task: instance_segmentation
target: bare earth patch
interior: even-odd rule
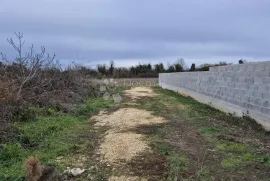
[[[107,115],[106,112],[101,112],[98,116],[92,117],[97,121],[96,126],[110,126],[111,128],[110,132],[111,131],[113,130],[114,132],[126,130],[140,126],[145,125],[149,125],[161,123],[165,123],[167,121],[166,120],[160,117],[153,116],[151,112],[144,110],[133,108],[124,108],[116,111],[111,114]]]
[[[110,178],[109,181],[146,181],[148,180],[144,178],[134,177],[121,176],[119,177],[114,176]]]
[[[107,162],[112,163],[116,162],[120,160],[126,161],[130,161],[133,157],[149,148],[147,144],[143,141],[143,136],[139,134],[129,133],[109,133],[109,134],[105,136],[105,141],[101,144],[100,148],[100,152],[104,155],[104,160]]]
[[[139,99],[137,98],[148,97],[153,97],[157,95],[158,94],[154,93],[152,89],[148,87],[136,87],[129,90],[127,90],[126,89],[125,94],[130,97],[134,100]]]
[[[243,118],[236,118],[213,109],[190,98],[170,92],[153,88],[156,93],[153,93],[152,89],[145,87],[137,87],[126,91],[121,106],[112,112],[110,110],[101,112],[98,116],[91,118],[95,120],[95,126],[98,130],[102,129],[106,134],[102,134],[102,139],[95,156],[97,162],[101,164],[101,169],[108,169],[105,178],[111,181],[134,181],[147,180],[151,181],[160,180],[235,180],[269,180],[270,176],[269,135],[256,128],[254,124],[247,124]]]
[[[132,130],[142,126],[146,126],[162,124],[167,122],[166,120],[160,117],[153,116],[152,112],[147,111],[134,108],[122,108],[110,114],[101,111],[99,115],[93,117],[92,119],[96,121],[95,126],[98,128],[104,126],[108,126],[109,130],[107,131],[103,141],[100,146],[99,150],[99,154],[103,156],[100,158],[102,162],[109,164],[113,166],[126,164],[129,161],[143,153],[151,153],[152,151],[145,138],[145,135],[136,133]],[[133,100],[139,97],[148,96],[153,96],[155,95],[150,88],[139,87],[126,91],[126,95],[130,96]],[[122,175],[118,177],[114,176],[110,176],[109,180],[114,181],[118,180],[119,181],[148,180],[145,178],[133,177]]]

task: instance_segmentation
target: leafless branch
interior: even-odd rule
[[[31,45],[28,52],[23,56],[23,47],[25,43],[23,39],[23,33],[18,32],[20,33],[15,33],[18,43],[16,44],[12,38],[7,39],[8,43],[11,44],[17,53],[17,57],[15,59],[14,63],[18,69],[18,74],[17,79],[19,82],[19,88],[17,94],[16,99],[19,99],[21,97],[21,93],[24,88],[25,84],[26,84],[34,78],[38,76],[39,72],[49,66],[54,62],[55,56],[55,54],[52,58],[49,54],[46,54],[46,50],[44,46],[41,46],[41,51],[38,53],[36,53],[33,45]],[[6,58],[6,57],[2,55],[2,57]]]

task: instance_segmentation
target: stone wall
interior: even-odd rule
[[[159,85],[164,88],[176,91],[190,96],[201,102],[208,104],[218,109],[235,114],[239,116],[246,114],[255,119],[259,123],[263,125],[265,129],[270,130],[270,61],[266,62],[252,63],[237,65],[232,65],[215,67],[211,67],[209,71],[205,72],[192,72],[170,73],[163,73],[159,74]]]

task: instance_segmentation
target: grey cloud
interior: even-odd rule
[[[15,0],[4,0],[0,4],[0,50],[12,54],[11,50],[6,42],[6,38],[12,36],[14,31],[24,32],[27,41],[36,45],[45,45],[48,50],[56,54],[59,59],[66,60],[75,59],[78,53],[85,59],[100,62],[114,59],[120,63],[129,60],[135,60],[149,61],[166,59],[166,57],[184,57],[188,61],[196,61],[203,64],[208,56],[210,61],[216,61],[211,57],[215,57],[218,61],[227,57],[234,59],[245,57],[254,60],[268,59],[270,55],[268,48],[270,44],[270,38],[267,33],[270,31],[269,14],[270,1],[241,0],[237,1],[229,0],[207,0],[203,1],[193,0],[178,1],[174,0],[116,0],[53,0],[42,1],[27,0],[23,1]]]

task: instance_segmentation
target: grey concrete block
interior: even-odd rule
[[[261,108],[263,107],[252,104],[249,104],[248,107],[249,109],[254,111],[259,112],[263,109]]]
[[[249,89],[249,85],[250,84],[246,83],[242,82],[244,83],[240,82],[241,83],[238,82],[236,83],[235,84],[235,88],[246,90]]]
[[[223,75],[225,77],[234,77],[236,74],[236,72],[232,71],[226,71],[228,72],[223,72],[222,76]]]
[[[268,101],[263,101],[263,105],[261,106],[268,108],[270,108],[270,103],[269,105],[270,102]]]
[[[257,72],[264,71],[266,66],[266,64],[264,63],[259,63],[255,68],[255,72]]]
[[[249,107],[249,103],[245,102],[242,102],[241,108],[242,107],[248,109]]]
[[[248,66],[246,70],[247,71],[255,71],[255,66],[252,64],[247,64]]]
[[[270,70],[270,65],[269,61],[262,64],[264,64],[264,70]]]
[[[235,87],[235,83],[233,82],[228,82],[227,85],[229,87],[233,87],[234,88]]]
[[[250,90],[248,91],[262,91],[258,89],[259,87],[259,85],[255,84],[250,84],[248,89]]]
[[[263,85],[264,85],[263,78],[259,77],[254,77],[254,84]]]
[[[250,84],[254,84],[254,77],[246,77],[245,80],[246,83]]]
[[[264,101],[262,100],[264,99],[260,99],[252,98],[252,96],[250,99],[250,103],[254,105],[261,106],[263,106]]]
[[[258,85],[257,89],[258,91],[268,93],[270,91],[270,87],[267,85]]]
[[[259,98],[257,99],[262,99],[263,97],[263,93],[258,91],[254,91],[250,92],[247,92],[247,93],[250,97]]]
[[[235,93],[236,95],[240,95],[241,96],[245,94],[246,90],[245,89],[235,88]]]
[[[261,71],[256,71],[251,73],[250,75],[254,77],[270,77],[270,70],[263,70]]]
[[[249,103],[250,101],[250,96],[246,96],[244,95],[242,96],[241,97],[241,101]]]
[[[235,95],[234,98],[236,100],[241,101],[241,96],[239,95]]]
[[[270,100],[270,93],[262,93],[262,98],[265,100]]]
[[[234,71],[235,72],[240,70],[240,65],[234,65],[232,66],[231,67],[232,71]]]
[[[264,77],[263,79],[262,77],[263,84],[270,84],[270,77]]]
[[[247,71],[248,66],[246,65],[248,64],[242,64],[241,66],[240,64],[239,71],[239,72],[243,72]]]
[[[270,115],[270,108],[268,108],[262,107],[261,109],[261,113],[268,115]]]

